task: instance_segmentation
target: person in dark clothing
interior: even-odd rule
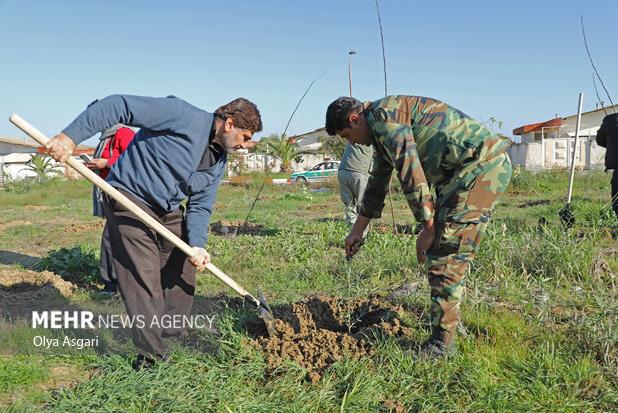
[[[111,168],[127,148],[134,136],[135,132],[121,124],[117,124],[101,132],[99,142],[95,150],[94,157],[91,161],[86,163],[86,166],[91,169],[103,179],[108,176]],[[117,293],[117,278],[114,270],[109,232],[109,228],[106,222],[103,230],[101,242],[99,272],[100,278],[104,285],[104,291],[110,293]],[[98,186],[93,186],[93,215],[105,218],[102,193]]]
[[[605,163],[606,170],[613,170],[611,182],[612,209],[618,218],[618,113],[614,113],[606,116],[603,120],[601,127],[597,130],[596,141],[599,146],[606,148]]]
[[[118,162],[112,166],[107,182],[133,201],[147,213],[189,244],[197,254],[190,258],[139,220],[129,211],[110,197],[104,197],[106,214],[109,226],[113,257],[120,290],[129,317],[141,319],[143,323],[135,323],[132,328],[133,342],[139,351],[133,367],[137,369],[151,367],[155,362],[167,360],[169,349],[164,337],[184,337],[188,333],[185,325],[162,325],[163,318],[184,319],[190,315],[195,287],[196,270],[203,270],[211,258],[205,249],[209,221],[220,180],[224,173],[228,152],[253,146],[251,139],[254,133],[262,130],[261,116],[255,104],[243,98],[239,98],[209,113],[173,96],[158,98],[123,95],[113,95],[105,98],[90,106],[59,134],[49,141],[46,147],[50,155],[60,162],[65,162],[74,150],[75,145],[96,133],[118,123],[141,128]],[[186,207],[180,204],[186,199]]]

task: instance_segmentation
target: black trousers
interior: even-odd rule
[[[615,215],[616,213],[616,217],[618,217],[618,169],[614,169],[614,173],[612,176],[612,207],[614,210]]]
[[[140,354],[151,358],[167,356],[168,347],[163,338],[175,336],[179,337],[186,334],[186,327],[175,325],[165,326],[163,320],[170,320],[173,315],[179,319],[190,315],[195,289],[196,271],[184,253],[136,218],[131,212],[111,198],[106,196],[104,200],[114,265],[120,291],[129,317],[143,321],[143,326],[136,322],[132,329],[133,342]],[[120,191],[151,216],[176,235],[186,241],[186,224],[183,208],[167,213],[157,213],[125,191]]]
[[[102,234],[100,250],[100,262],[99,269],[100,277],[105,286],[105,291],[117,291],[117,276],[116,276],[113,264],[113,257],[111,247],[111,242],[109,232],[109,226],[106,221]]]

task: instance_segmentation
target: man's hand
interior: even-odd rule
[[[350,258],[357,253],[360,249],[364,242],[363,238],[362,233],[360,235],[352,231],[345,240],[345,249],[346,257]]]
[[[72,139],[66,135],[61,133],[48,141],[47,145],[45,145],[47,152],[57,161],[62,162],[66,162],[72,154],[76,146]]]
[[[96,158],[91,161],[85,164],[90,169],[96,169],[98,170],[106,168],[108,163],[108,160],[103,158]]]
[[[202,271],[206,268],[206,264],[210,263],[210,256],[204,248],[196,247],[192,247],[195,252],[195,256],[189,257],[191,263],[198,271]]]
[[[417,259],[420,264],[424,264],[426,259],[426,255],[427,251],[431,248],[435,239],[435,228],[433,219],[425,222],[423,230],[418,234],[416,245]]]

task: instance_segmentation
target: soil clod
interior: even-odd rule
[[[211,224],[209,229],[215,234],[223,236],[246,235],[261,235],[264,231],[264,226],[256,224],[248,223],[244,225],[243,221],[218,221]]]
[[[250,344],[264,352],[269,368],[274,369],[287,361],[292,361],[309,370],[308,380],[314,383],[321,379],[319,372],[345,357],[356,359],[373,353],[372,342],[376,337],[410,335],[411,330],[398,318],[403,309],[392,305],[377,297],[350,299],[318,295],[301,302],[274,307],[275,325],[276,336],[268,337],[260,320],[251,320],[247,325],[248,332],[254,337]]]

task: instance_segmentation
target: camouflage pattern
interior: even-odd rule
[[[428,252],[426,264],[431,292],[431,310],[432,326],[453,333],[459,321],[459,307],[464,290],[464,282],[469,263],[475,256],[499,198],[506,190],[512,174],[511,161],[505,152],[486,160],[482,160],[462,168],[449,183],[436,187],[437,198],[436,207],[436,237],[433,245]]]
[[[505,192],[512,174],[511,162],[505,151],[511,141],[496,135],[477,121],[443,102],[431,98],[411,96],[389,96],[376,101],[365,103],[365,116],[373,135],[375,151],[374,165],[359,213],[370,218],[380,217],[392,170],[395,169],[410,207],[417,221],[421,222],[434,218],[436,229],[436,239],[427,254],[426,266],[430,283],[432,304],[431,311],[433,328],[453,332],[459,320],[459,307],[464,289],[464,280],[469,263],[474,257],[500,195]],[[430,187],[435,188],[435,202]]]
[[[429,184],[436,186],[449,182],[454,173],[467,165],[504,152],[510,143],[508,139],[499,137],[481,124],[458,110],[441,101],[425,97],[409,96],[388,96],[377,101],[365,103],[365,115],[374,136],[375,159],[372,173],[360,211],[361,215],[373,218],[380,217],[384,204],[384,199],[392,171],[396,169],[404,194],[417,221],[422,222],[433,217],[433,198],[429,188]]]

